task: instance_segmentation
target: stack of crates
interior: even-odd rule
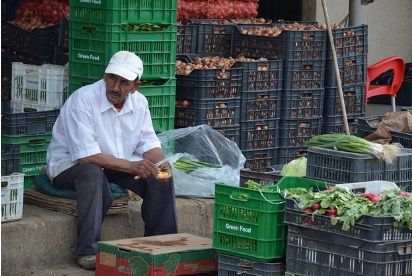
[[[239,144],[240,120],[240,96],[242,81],[242,69],[233,67],[225,69],[195,69],[188,75],[177,75],[176,107],[175,110],[175,128],[187,127],[205,124],[211,127],[219,132],[227,138]],[[192,62],[192,56],[187,56],[184,61],[188,62]]]
[[[70,5],[69,40],[69,77],[69,92],[71,93],[86,84],[92,83],[103,78],[104,71],[111,57],[117,52],[122,50],[134,52],[142,59],[144,66],[143,82],[138,91],[147,97],[155,131],[159,132],[172,129],[174,120],[174,106],[176,93],[175,72],[177,25],[176,19],[177,9],[177,2],[173,0],[160,1],[162,0],[149,1],[129,0],[120,2],[116,1],[93,1],[71,0]],[[161,28],[155,31],[152,29],[145,31],[141,28],[134,32],[136,26],[152,28],[154,24]]]
[[[24,173],[24,189],[29,189],[33,188],[34,179],[41,171],[42,167],[46,165],[46,158],[47,148],[51,140],[51,134],[53,126],[67,97],[68,81],[68,70],[66,66],[54,65],[50,64],[38,65],[25,64],[20,62],[12,62],[12,83],[11,110],[2,114],[2,128],[1,133],[2,147],[19,146],[19,163],[18,167],[14,166],[13,172],[19,172]]]
[[[305,31],[289,31],[285,32],[284,37],[283,72],[283,85],[279,141],[279,146],[277,164],[285,164],[301,156],[306,156],[307,148],[304,143],[312,138],[313,136],[321,134],[323,109],[325,61],[326,43],[326,31],[322,30],[309,30]]]
[[[368,50],[367,25],[361,25],[335,29],[332,31],[340,76],[345,107],[350,134],[357,134],[357,118],[365,116],[367,70],[367,52]],[[344,126],[341,102],[338,89],[333,58],[329,41],[328,40],[325,73],[325,96],[324,101],[325,103],[323,113],[324,118],[322,130],[323,133],[345,133]]]
[[[233,275],[270,275],[279,276],[284,275],[285,269],[284,260],[286,245],[286,237],[287,229],[284,223],[284,199],[280,194],[277,186],[266,186],[266,191],[260,191],[244,187],[237,187],[223,183],[215,183],[215,190],[213,242],[213,246],[218,252],[218,274],[226,276]]]
[[[306,212],[299,207],[299,202],[290,198],[286,198],[285,221],[288,230],[287,235],[286,260],[287,275],[381,275],[385,276],[400,275],[410,275],[412,271],[411,249],[412,245],[412,231],[405,225],[398,225],[392,216],[372,216],[364,215],[355,221],[347,231],[342,229],[343,222],[332,223],[331,218],[325,215],[314,215]],[[375,181],[371,182],[342,184],[352,192],[363,192],[367,193],[372,191],[379,193],[387,189],[393,189],[393,183],[384,181]]]
[[[32,64],[39,65],[53,62],[53,49],[56,44],[59,31],[59,24],[44,28],[37,28],[32,31],[25,30],[8,21],[2,20],[1,28],[2,36],[1,44],[2,48],[1,59],[1,92],[2,114],[3,114],[11,109],[10,103],[11,99],[12,75],[12,62],[21,62],[27,64]]]
[[[240,115],[240,142],[239,147],[246,159],[245,167],[253,171],[266,171],[266,168],[275,164],[275,153],[279,146],[278,142],[281,103],[283,62],[280,60],[275,60],[259,61],[255,61],[235,62],[235,67],[243,68],[242,77]]]

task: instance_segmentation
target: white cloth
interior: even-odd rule
[[[129,94],[121,111],[117,112],[112,103],[107,100],[105,83],[102,79],[92,84],[81,88],[70,96],[62,107],[53,128],[52,138],[47,151],[47,174],[51,180],[63,171],[77,164],[78,159],[101,153],[132,161],[141,160],[144,152],[161,146],[153,127],[147,99],[137,91],[133,94]]]

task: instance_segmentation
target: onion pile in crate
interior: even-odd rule
[[[43,1],[26,1],[28,0],[22,2],[20,6],[16,11],[16,18],[12,23],[16,25],[27,31],[31,31],[36,28],[42,28],[52,26],[59,23],[60,19],[63,17],[69,17],[70,7],[68,1],[47,0]]]

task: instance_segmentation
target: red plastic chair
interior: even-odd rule
[[[395,112],[396,110],[396,105],[395,100],[396,94],[400,88],[402,84],[404,76],[404,72],[405,68],[404,61],[401,57],[397,56],[393,56],[380,61],[374,64],[375,65],[368,66],[367,71],[366,98],[366,104],[370,97],[381,95],[386,95],[391,96],[391,101],[392,111]],[[393,79],[392,84],[388,85],[372,85],[369,83],[381,74],[391,69],[395,70]]]

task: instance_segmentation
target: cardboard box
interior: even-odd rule
[[[157,276],[186,275],[206,273],[218,270],[218,256],[216,251],[212,246],[212,239],[183,233],[138,238],[99,242],[97,246],[96,276],[123,276],[127,275],[140,276]]]

